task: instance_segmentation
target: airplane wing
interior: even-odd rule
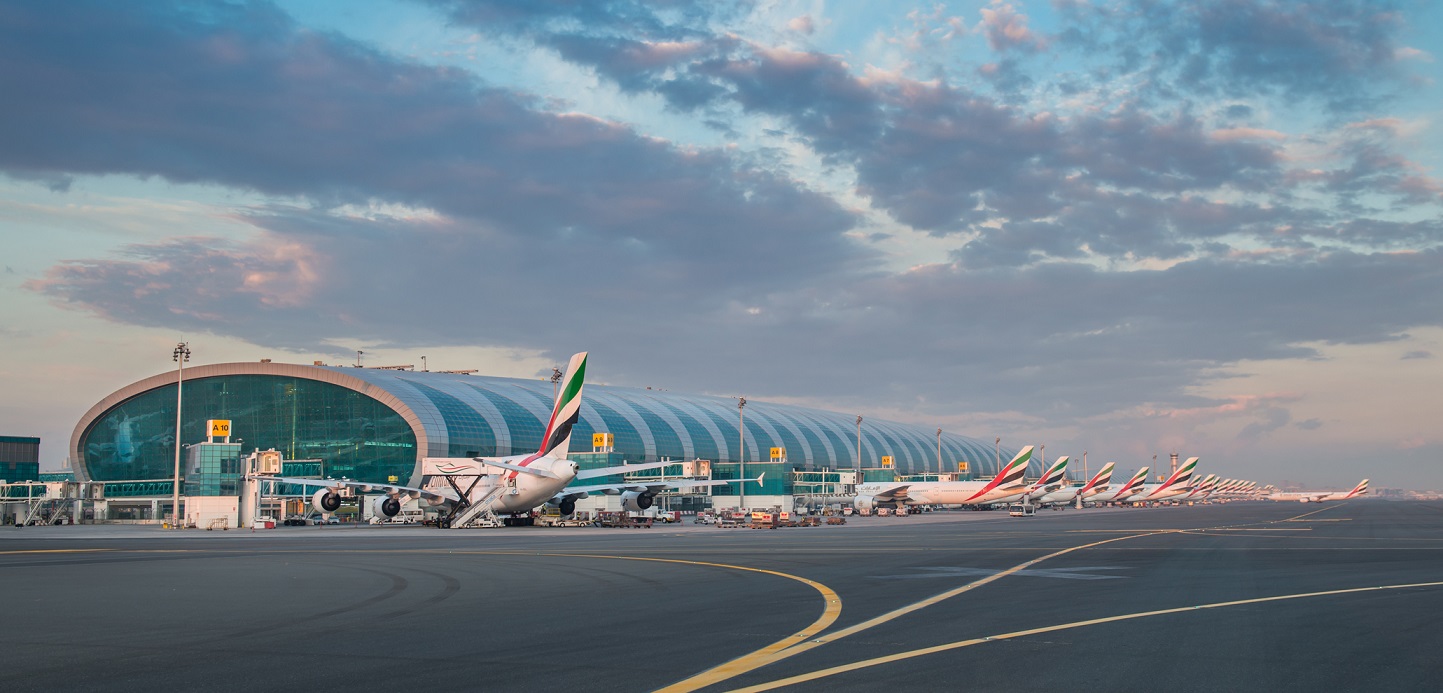
[[[498,468],[534,476],[553,479],[558,479],[556,475],[548,471],[514,464],[494,459],[480,457],[468,458],[428,458],[423,461],[429,465],[451,462],[469,466],[475,464]],[[466,473],[474,472],[480,474],[479,470],[472,467],[472,469],[461,469]]]
[[[558,492],[554,498],[559,499],[567,498],[574,499],[584,498],[592,494],[619,495],[626,492],[645,493],[656,493],[665,490],[717,486],[732,483],[754,482],[761,483],[765,475],[764,473],[755,478],[749,479],[715,480],[695,479],[651,480],[580,486],[569,486]]]
[[[908,490],[911,484],[900,484],[881,491],[868,494],[876,500],[889,501],[905,501],[909,499]]]
[[[584,479],[631,473],[637,471],[660,468],[679,463],[672,461],[660,462],[618,466],[578,471],[575,478],[579,480]]]
[[[530,475],[535,476],[553,479],[558,479],[558,476],[548,471],[482,458],[474,458],[479,462],[487,466],[492,466]]]
[[[458,499],[455,493],[445,489],[425,489],[389,484],[348,480],[296,478],[252,475],[251,479],[298,485],[311,488],[349,489],[364,493],[383,492],[393,496],[406,496],[412,499],[424,498],[433,501],[445,500],[454,501]]]

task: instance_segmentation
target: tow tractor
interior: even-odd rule
[[[1008,505],[1009,515],[1013,517],[1031,517],[1035,516],[1035,506],[1030,504],[1025,504],[1020,503]]]

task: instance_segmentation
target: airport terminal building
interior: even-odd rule
[[[554,399],[553,382],[455,373],[261,362],[202,365],[184,369],[180,443],[188,448],[206,439],[208,420],[230,420],[233,439],[225,448],[204,450],[213,460],[195,460],[197,450],[186,451],[186,494],[228,495],[238,482],[241,451],[276,449],[290,462],[284,474],[407,484],[419,484],[421,458],[493,456],[532,453],[538,448]],[[741,418],[735,399],[656,390],[587,384],[571,447],[584,466],[676,460],[708,460],[712,478],[741,478],[744,440],[747,478],[767,471],[763,485],[747,484],[747,503],[753,506],[807,492],[797,486],[813,472],[863,469],[866,478],[958,471],[960,462],[973,477],[994,473],[999,453],[993,443],[929,428],[867,418],[862,422],[859,466],[856,415],[749,400]],[[92,407],[74,428],[69,454],[76,481],[107,481],[107,495],[168,495],[175,456],[177,374],[169,371],[121,388]],[[595,456],[592,433],[609,433],[613,444]],[[713,489],[717,506],[737,491],[728,485]],[[1002,448],[1001,459],[1010,459],[1016,449]]]

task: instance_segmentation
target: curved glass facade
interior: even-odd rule
[[[323,367],[383,389],[410,407],[422,421],[434,456],[511,455],[536,451],[555,395],[549,381],[424,372]],[[589,451],[591,432],[612,432],[616,451],[632,462],[700,458],[723,464],[739,462],[739,418],[735,399],[612,386],[587,385],[572,441],[572,451]],[[789,469],[853,469],[857,452],[856,415],[750,400],[745,411],[745,442],[747,463],[768,462],[770,447],[786,448]],[[938,439],[934,429],[869,418],[862,425],[861,467],[880,468],[882,456],[892,456],[898,474],[956,471],[958,461],[968,461],[970,473],[978,476],[996,473],[996,448],[978,439],[944,432],[941,436],[941,471],[938,466]],[[1015,448],[1001,448],[1003,461],[1015,454]]]
[[[320,459],[322,475],[383,482],[392,476],[408,481],[417,461],[416,436],[399,414],[369,396],[337,385],[307,379],[267,375],[236,375],[194,378],[185,380],[181,437],[183,444],[204,441],[208,419],[231,419],[234,439],[244,439],[244,450],[275,448],[288,459]],[[176,390],[174,384],[143,392],[107,410],[81,436],[80,450],[90,479],[103,481],[171,478],[173,474],[175,448]]]
[[[245,450],[276,448],[289,460],[318,459],[321,467],[304,473],[382,482],[394,477],[407,484],[422,457],[502,456],[531,453],[539,447],[555,392],[550,381],[442,373],[263,363],[202,366],[187,370],[182,443],[201,442],[206,419],[229,419]],[[816,469],[850,470],[857,466],[858,438],[855,415],[759,401],[748,401],[742,436],[736,399],[588,384],[572,439],[572,452],[589,452],[592,433],[611,432],[617,456],[631,462],[709,459],[718,478],[725,478],[745,455],[748,476],[768,470],[768,486],[790,485],[788,471]],[[174,456],[175,384],[147,388],[109,408],[84,427],[76,453],[92,480],[169,479]],[[997,451],[985,441],[944,432],[938,437],[935,429],[867,418],[861,428],[860,467],[880,469],[883,456],[891,456],[898,475],[957,470],[957,462],[968,461],[970,474],[979,477],[995,474]],[[785,448],[786,463],[769,466],[772,447]],[[1003,447],[1000,459],[1009,459],[1016,450]],[[130,387],[141,388],[159,381],[157,377]]]

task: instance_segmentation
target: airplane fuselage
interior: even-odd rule
[[[577,465],[573,461],[530,454],[496,458],[483,458],[549,473],[556,478],[532,475],[498,467],[489,467],[479,461],[464,459],[426,460],[425,478],[421,487],[452,497],[456,495],[451,482],[464,493],[471,504],[484,503],[495,513],[523,513],[539,507],[558,493],[576,477]]]
[[[1082,486],[1070,486],[1057,489],[1044,495],[1039,498],[1034,498],[1033,502],[1040,505],[1062,505],[1073,503],[1082,489]],[[1084,498],[1095,495],[1095,491],[1090,491]]]
[[[977,481],[964,482],[921,482],[909,484],[864,484],[857,487],[857,497],[871,497],[886,493],[892,489],[907,485],[906,498],[897,500],[878,500],[883,503],[893,503],[931,505],[982,505],[1000,502],[1003,498],[1019,495],[1021,486],[998,488],[982,493],[989,482]]]
[[[1348,492],[1283,492],[1269,495],[1266,499],[1275,501],[1310,502],[1321,502],[1343,500],[1349,497]]]
[[[1088,502],[1106,503],[1111,502],[1126,502],[1128,499],[1137,494],[1138,490],[1136,487],[1129,488],[1125,486],[1114,489],[1110,489],[1104,490],[1084,498]]]
[[[1124,499],[1124,502],[1156,502],[1176,499],[1191,492],[1191,487],[1181,486],[1176,486],[1164,489],[1162,484],[1144,485],[1138,492]]]

